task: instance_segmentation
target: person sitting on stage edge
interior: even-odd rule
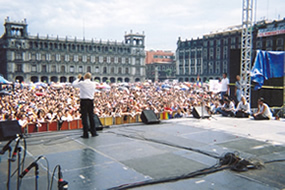
[[[217,109],[216,111],[219,113],[223,114],[221,115],[224,116],[229,117],[229,116],[233,117],[235,114],[235,108],[234,103],[227,98],[225,100],[224,98],[224,103],[222,107]]]
[[[258,100],[258,108],[257,112],[253,114],[254,119],[257,120],[268,120],[272,118],[272,114],[269,107],[265,102],[264,104],[264,100],[261,96]]]
[[[75,88],[79,88],[80,90],[80,104],[81,116],[83,128],[83,134],[80,138],[89,138],[88,132],[89,130],[94,138],[96,136],[98,135],[96,131],[94,117],[94,105],[93,100],[94,102],[94,96],[96,88],[96,84],[95,83],[91,81],[91,73],[87,72],[84,76],[84,79],[81,74],[78,75],[78,79],[73,82],[72,84]],[[89,117],[90,130],[89,129],[88,123],[88,119]]]
[[[238,103],[235,116],[239,118],[248,118],[250,114],[250,106],[248,102],[246,100],[244,96],[241,96],[241,101]]]

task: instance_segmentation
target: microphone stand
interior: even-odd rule
[[[20,190],[20,176],[19,178],[21,171],[20,170],[21,162],[20,164],[21,160],[21,154],[22,148],[20,147],[18,147],[18,168],[17,183],[17,190]]]
[[[39,170],[38,172],[39,168],[37,163],[35,163],[35,190],[38,190],[38,178]]]
[[[8,159],[8,169],[7,184],[7,190],[10,190],[10,185],[11,171],[11,161],[12,160]],[[9,153],[9,158],[10,158],[12,154],[11,153],[11,149],[10,145],[8,149]]]

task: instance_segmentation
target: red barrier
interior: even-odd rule
[[[52,122],[48,124],[48,131],[57,131],[58,129],[58,122]]]
[[[81,120],[77,120],[78,122],[78,128],[81,128],[79,129],[83,128],[83,126]]]
[[[41,123],[41,127],[38,127],[37,130],[39,132],[43,132],[47,131],[47,128],[48,124],[46,123]]]
[[[36,124],[28,124],[27,127],[28,128],[27,132],[30,133],[37,132],[37,129]],[[22,127],[22,129],[23,129],[23,128]]]
[[[62,125],[60,129],[61,130],[68,130],[69,128],[69,122],[65,121],[62,123]]]
[[[74,120],[70,122],[69,123],[69,129],[78,129],[78,120]]]

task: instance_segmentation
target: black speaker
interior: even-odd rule
[[[140,117],[143,123],[148,124],[155,124],[160,123],[160,121],[157,117],[155,113],[151,110],[146,110],[142,111],[142,112]]]
[[[20,134],[18,135],[22,134],[21,126],[19,124],[17,120],[13,120],[11,121],[0,121],[0,141],[10,140],[12,138],[16,136],[14,135]]]
[[[103,126],[97,114],[94,114],[94,119],[95,125],[97,132],[99,130],[103,130]]]
[[[209,118],[210,116],[205,107],[206,106],[201,107],[201,106],[197,107],[193,107],[192,113],[195,118]]]

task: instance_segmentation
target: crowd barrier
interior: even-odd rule
[[[82,124],[81,119],[77,119],[79,120],[75,120],[68,122],[69,121],[64,121],[64,122],[60,124],[57,122],[51,122],[41,123],[41,126],[39,127],[35,124],[31,123],[29,124],[24,128],[22,128],[22,132],[25,133],[44,132],[49,131],[53,131],[70,130],[79,129],[83,127]],[[102,125],[104,127],[112,125],[118,125],[132,123],[138,123],[142,122],[142,121],[139,114],[133,117],[131,116],[125,115],[127,116],[113,117],[101,117],[99,118]],[[164,113],[160,113],[156,114],[158,119],[162,120],[172,119],[175,113],[175,111],[171,114],[167,112],[162,112]]]

